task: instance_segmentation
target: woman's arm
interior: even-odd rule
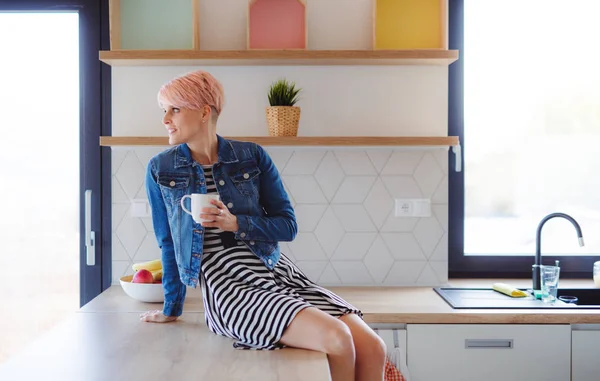
[[[165,294],[165,298],[163,310],[164,315],[177,317],[181,315],[186,294],[186,287],[181,281],[175,257],[173,241],[171,236],[168,218],[164,202],[161,191],[156,179],[152,162],[150,162],[147,169],[145,185],[148,198],[152,213],[152,218],[155,236],[161,249],[161,254],[163,270],[163,274],[162,283]]]
[[[255,154],[260,171],[260,190],[259,201],[266,213],[265,217],[242,215],[236,215],[239,228],[235,234],[236,239],[263,241],[293,241],[297,233],[298,229],[296,220],[293,208],[285,190],[277,169],[267,152],[259,145],[255,145],[256,150]]]

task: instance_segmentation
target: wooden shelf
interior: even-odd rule
[[[234,140],[253,142],[265,146],[459,146],[459,139],[457,136],[441,137],[379,137],[363,136],[341,137],[283,137],[256,136],[252,137],[225,137]],[[169,146],[167,137],[122,137],[102,136],[100,139],[100,146]]]
[[[99,57],[102,62],[112,66],[172,66],[205,65],[448,65],[457,60],[459,54],[457,50],[432,49],[416,50],[248,50],[226,51],[178,50],[121,50],[99,51]]]

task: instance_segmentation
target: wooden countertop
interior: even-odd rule
[[[265,381],[286,380],[294,381],[313,380],[330,380],[326,356],[319,352],[288,348],[277,351],[247,351],[234,349],[232,340],[210,333],[204,321],[202,298],[200,289],[188,289],[184,312],[177,322],[165,324],[144,323],[139,321],[138,313],[151,309],[162,309],[162,303],[140,303],[128,297],[119,286],[112,286],[58,326],[41,337],[24,351],[14,356],[0,367],[0,380],[22,380],[39,379],[69,381],[89,380],[96,381],[115,380],[142,381],[158,379],[201,379],[231,381],[260,379]],[[457,324],[600,324],[600,310],[475,310],[454,310],[429,287],[329,287],[336,293],[362,310],[368,323],[373,324],[381,323],[402,324],[412,323]],[[449,285],[455,287],[490,287],[493,282],[505,282],[517,287],[528,287],[531,281],[526,279],[486,279],[482,280],[451,280]],[[591,280],[561,280],[561,287],[594,288]]]
[[[481,309],[453,309],[429,287],[329,287],[329,289],[362,310],[367,323],[416,323],[449,324],[455,323],[490,324],[600,324],[600,309],[557,310],[499,309],[495,310]],[[112,286],[101,295],[82,308],[81,312],[141,312],[150,309],[160,309],[163,305],[137,302],[126,295],[119,286]],[[516,287],[530,287],[531,279],[473,279],[471,280],[450,280],[450,287],[490,287],[493,282],[508,283]],[[188,289],[184,310],[185,313],[203,312],[202,295],[200,289]],[[561,280],[561,287],[594,288],[593,280]]]
[[[200,313],[184,313],[176,323],[160,324],[139,322],[138,313],[77,313],[37,340],[23,352],[17,354],[0,367],[0,381],[20,380],[102,381],[113,380],[143,381],[152,380],[209,380],[232,381],[251,380],[274,381],[288,380],[295,381],[330,380],[326,356],[319,352],[289,348],[275,351],[253,351],[232,349],[232,340],[214,334],[208,330],[204,322],[204,315]]]

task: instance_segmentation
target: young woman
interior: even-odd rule
[[[224,96],[221,84],[207,72],[195,71],[169,81],[159,89],[158,100],[164,111],[163,123],[168,132],[170,148],[152,158],[147,167],[146,188],[152,211],[154,230],[162,254],[165,300],[163,310],[149,311],[140,316],[143,321],[161,323],[175,321],[182,312],[187,287],[202,287],[206,323],[212,332],[234,339],[234,348],[274,350],[287,346],[321,351],[327,354],[333,381],[383,381],[385,358],[385,344],[363,320],[361,311],[328,290],[311,281],[280,249],[278,241],[293,241],[298,230],[294,212],[277,170],[267,152],[257,144],[224,139],[216,133],[217,121],[223,107]],[[219,194],[221,200],[212,202],[216,208],[202,208],[201,218],[210,222],[196,223],[180,206],[181,197],[192,193]]]

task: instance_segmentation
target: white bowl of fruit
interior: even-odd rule
[[[162,261],[159,259],[151,261],[139,263],[133,265],[134,274],[124,276],[120,278],[120,283],[126,294],[136,300],[144,302],[155,303],[164,302],[164,294],[162,286]]]

